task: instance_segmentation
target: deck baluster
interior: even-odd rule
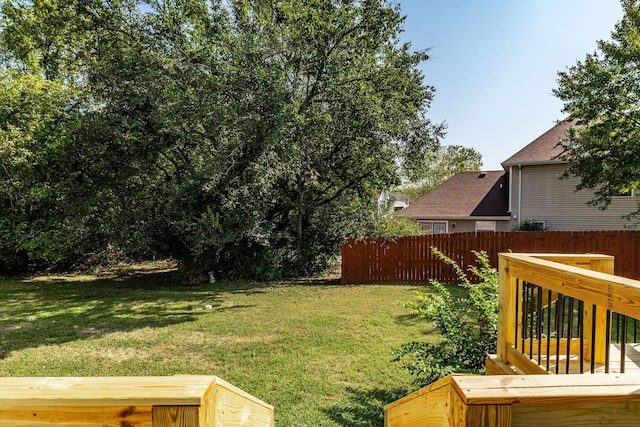
[[[555,373],[559,375],[560,357],[560,349],[561,339],[563,335],[563,326],[564,298],[562,294],[558,294],[556,304],[556,358]]]
[[[573,308],[574,298],[568,297],[567,317],[568,317],[566,344],[566,362],[565,373],[568,374],[570,373],[571,349],[571,342],[573,335],[573,316],[574,318]]]
[[[585,358],[584,351],[584,303],[582,300],[578,300],[578,323],[579,333],[580,347],[579,352],[580,352],[579,356],[580,364],[580,373],[583,374],[584,372],[584,356]]]
[[[620,367],[620,373],[624,373],[625,371],[626,346],[627,340],[627,323],[628,317],[622,314],[622,326],[621,335],[622,339],[620,341],[621,349],[620,354],[621,352]]]
[[[591,337],[591,342],[590,347],[591,351],[590,370],[592,374],[595,373],[596,353],[596,346],[593,344],[597,342],[596,341],[597,327],[596,329],[595,324],[597,317],[597,306],[592,304],[592,314]],[[607,336],[608,338],[608,333]]]
[[[534,286],[528,283],[528,289],[530,300],[529,299],[528,310],[529,332],[529,358],[532,359],[534,358],[533,351],[534,329],[534,312],[535,308],[534,295]]]
[[[550,363],[550,357],[551,335],[551,318],[552,296],[552,291],[549,290],[547,293],[547,330],[546,337],[547,335],[546,344],[546,370],[549,371]]]
[[[525,354],[525,347],[527,326],[528,298],[528,289],[525,283],[523,281],[522,291],[523,295],[522,310],[522,316],[521,323],[522,327],[521,336],[521,351]]]
[[[537,352],[538,356],[537,361],[539,365],[541,364],[542,350],[542,315],[543,311],[542,304],[542,296],[543,292],[541,287],[536,287],[537,295],[537,300],[536,323],[536,335],[538,346]]]
[[[606,332],[605,361],[605,373],[609,373],[610,367],[610,356],[611,334],[611,319],[612,315],[610,310],[607,310],[606,321]]]

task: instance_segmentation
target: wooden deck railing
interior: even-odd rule
[[[83,378],[61,377],[54,378],[12,377],[0,378],[0,426],[29,426],[33,427],[66,426],[100,427],[104,426],[187,427],[222,426],[274,427],[274,408],[215,376],[174,376],[170,377],[99,377]]]
[[[602,255],[570,255],[501,253],[499,257],[499,305],[497,354],[487,358],[487,375],[449,376],[385,407],[385,427],[433,426],[484,427],[562,427],[603,425],[618,426],[639,425],[640,401],[640,372],[637,368],[640,330],[635,319],[640,318],[640,282],[612,275],[614,258]],[[582,373],[590,375],[549,375]]]
[[[629,369],[636,370],[636,343],[639,330],[636,319],[640,317],[640,282],[612,275],[614,262],[613,257],[601,255],[565,255],[517,254],[501,253],[499,263],[500,282],[497,357],[489,361],[487,368],[490,373],[499,372],[507,364],[510,373],[514,368],[526,374],[547,373],[582,373],[586,372],[623,373]]]

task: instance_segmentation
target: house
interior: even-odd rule
[[[378,209],[380,213],[391,212],[396,212],[400,211],[405,208],[409,205],[410,201],[409,197],[401,193],[397,192],[387,191],[382,191],[378,198]]]
[[[577,120],[563,120],[534,140],[502,163],[503,171],[465,173],[456,175],[402,211],[399,215],[416,219],[424,230],[449,233],[453,232],[490,230],[497,231],[510,231],[520,229],[525,225],[534,225],[542,229],[556,231],[614,230],[627,228],[630,224],[623,216],[638,209],[638,199],[633,192],[612,197],[612,202],[605,211],[587,204],[593,197],[593,192],[588,190],[576,191],[578,177],[561,178],[569,163],[558,158],[563,149],[561,141],[566,140],[568,128],[579,125]],[[478,177],[482,174],[486,174],[487,182]],[[499,185],[487,185],[491,181]]]
[[[446,233],[470,231],[511,231],[511,219],[508,209],[508,175],[503,171],[488,171],[486,172],[465,172],[456,174],[442,184],[411,204],[400,212],[399,216],[417,219],[421,230],[433,233]]]

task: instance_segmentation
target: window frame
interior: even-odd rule
[[[448,234],[448,221],[433,221],[419,220],[418,222],[419,230],[422,232],[426,232],[429,234]],[[444,226],[444,231],[435,232],[435,225]]]

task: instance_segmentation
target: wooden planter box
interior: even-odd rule
[[[247,426],[274,427],[274,412],[272,407],[215,376],[174,376],[170,377],[67,377],[34,378],[16,377],[0,378],[0,426],[77,426],[162,427]]]
[[[640,403],[640,376],[631,374],[611,375],[595,374],[591,375],[535,375],[449,376],[397,401],[385,406],[385,427],[418,427],[422,426],[457,427],[592,427],[598,426],[623,427],[639,425]]]

